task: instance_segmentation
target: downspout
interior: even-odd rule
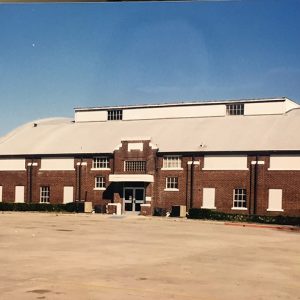
[[[189,207],[189,188],[188,190],[189,186],[189,166],[190,166],[188,162],[187,161],[186,176],[186,207],[188,211]]]
[[[32,175],[33,163],[33,159],[31,159],[31,163],[29,167],[29,203],[32,203]]]
[[[252,163],[252,160],[250,160],[250,189],[249,197],[250,201],[249,202],[249,213],[252,214],[253,214],[253,208],[254,204],[253,193],[254,195],[253,188],[253,173],[254,173],[253,171],[254,167]]]
[[[81,157],[79,168],[79,200],[81,200],[81,178],[82,164],[82,159]]]
[[[191,178],[190,193],[191,191],[190,200],[190,208],[193,208],[193,196],[194,192],[193,194],[194,178],[194,154],[192,157],[191,172]]]
[[[254,195],[253,201],[254,199],[253,204],[253,214],[256,214],[257,206],[256,208],[257,204],[257,179],[258,173],[257,175],[258,171],[258,156],[256,155],[255,159],[256,161],[255,166],[254,170],[255,168],[254,175],[254,193],[253,197]]]

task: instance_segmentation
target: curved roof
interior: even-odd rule
[[[32,155],[100,153],[112,153],[124,137],[142,137],[147,136],[151,138],[151,142],[158,147],[160,152],[172,152],[199,151],[203,152],[218,151],[261,151],[300,150],[300,109],[298,108],[281,115],[236,116],[190,118],[122,121],[90,122],[74,123],[72,119],[60,118],[39,120],[28,123],[14,130],[0,139],[0,155]]]

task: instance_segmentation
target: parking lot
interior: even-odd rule
[[[93,214],[17,213],[0,213],[0,299],[116,299],[120,300],[133,299],[249,299],[300,299],[300,233],[273,229],[227,226],[222,223],[193,220],[134,216],[128,217]]]

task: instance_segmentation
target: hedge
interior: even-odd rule
[[[300,217],[282,216],[283,215],[273,216],[249,215],[233,214],[229,214],[215,211],[208,209],[203,209],[194,208],[190,209],[187,217],[191,219],[200,219],[215,220],[219,220],[235,222],[246,222],[261,223],[270,224],[289,225],[300,226]]]
[[[54,204],[32,203],[10,203],[0,202],[0,211],[31,211],[62,212],[83,212],[83,203],[78,203],[74,202],[65,204]]]

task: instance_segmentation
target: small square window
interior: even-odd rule
[[[178,189],[178,177],[167,177],[166,180],[166,189]]]
[[[105,188],[105,177],[101,176],[96,176],[95,179],[95,188]]]
[[[111,120],[122,120],[122,110],[108,110],[108,118],[106,119]]]
[[[247,196],[246,189],[240,188],[236,188],[238,189],[234,189],[233,202],[233,208],[247,208]]]
[[[244,105],[243,103],[240,103],[236,104],[230,104],[226,105],[226,114],[229,115],[244,115]]]
[[[48,186],[44,186],[40,187],[40,203],[50,203],[50,187]]]

